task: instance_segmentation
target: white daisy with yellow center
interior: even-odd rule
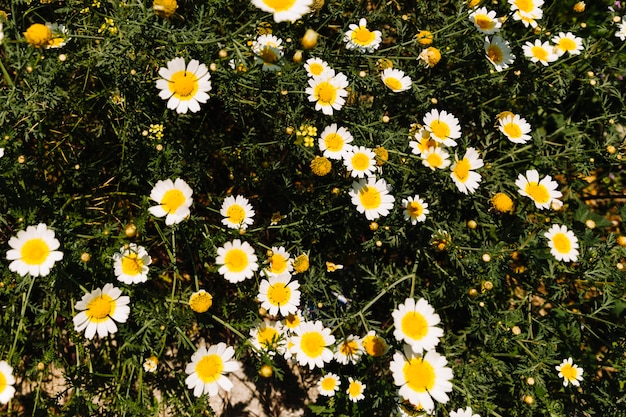
[[[320,395],[326,396],[330,397],[335,395],[335,393],[339,390],[340,386],[340,380],[339,376],[333,373],[328,373],[321,377],[317,384],[317,387]]]
[[[318,320],[314,322],[302,322],[299,327],[295,329],[295,334],[290,339],[292,345],[289,349],[301,366],[308,365],[311,370],[316,367],[323,368],[325,364],[333,359],[333,354],[329,347],[335,342],[335,337],[331,334],[331,330],[323,326],[322,322]]]
[[[404,354],[397,351],[394,355],[390,365],[395,385],[399,386],[399,395],[415,406],[421,407],[425,410],[431,410],[435,408],[434,400],[440,403],[445,403],[449,401],[448,393],[452,391],[453,387],[451,381],[453,374],[452,370],[446,366],[448,360],[432,349],[423,355],[414,353],[407,345],[404,350]]]
[[[4,360],[0,362],[0,403],[7,404],[13,397],[15,393],[15,389],[13,385],[15,384],[15,379],[13,375],[13,368]]]
[[[177,178],[174,182],[170,179],[157,181],[151,192],[150,198],[159,204],[148,209],[151,214],[157,217],[165,217],[165,221],[166,225],[171,225],[180,223],[190,215],[190,207],[193,201],[192,198],[193,191],[184,180]]]
[[[286,316],[297,313],[300,302],[300,291],[298,290],[300,286],[297,280],[291,280],[291,275],[287,273],[280,275],[273,275],[261,281],[259,288],[258,300],[261,302],[261,307],[266,309],[270,315],[276,315],[280,312],[281,315]]]
[[[492,34],[499,31],[501,27],[501,22],[496,16],[496,11],[490,11],[485,7],[481,7],[470,12],[469,19],[475,26],[478,31],[484,34]]]
[[[368,52],[373,52],[378,49],[382,40],[382,33],[377,30],[372,31],[367,28],[367,21],[365,18],[361,18],[358,25],[356,24],[350,24],[349,29],[344,36],[344,41],[348,50],[357,50],[363,53]]]
[[[221,342],[216,345],[211,345],[207,348],[203,343],[191,357],[191,362],[186,365],[185,373],[188,375],[185,381],[188,388],[193,390],[194,396],[199,397],[204,394],[211,396],[217,396],[220,388],[228,393],[232,389],[233,384],[224,374],[236,371],[241,367],[233,358],[235,352],[233,348]]]
[[[511,11],[513,11],[513,18],[517,21],[521,21],[526,27],[530,26],[534,28],[537,26],[536,21],[544,16],[541,7],[544,4],[544,0],[508,0],[508,2],[511,6]]]
[[[419,196],[420,195],[416,195],[402,200],[402,204],[404,219],[411,222],[412,225],[416,225],[418,221],[419,222],[424,222],[428,213],[429,215],[428,204],[423,201]]]
[[[440,324],[440,318],[433,308],[425,299],[421,298],[416,302],[413,298],[406,298],[404,304],[399,305],[396,310],[393,311],[392,316],[394,320],[394,336],[399,342],[404,342],[412,348],[414,352],[418,353],[434,349],[438,344],[440,339],[443,335],[443,330],[435,325]]]
[[[322,75],[311,77],[308,82],[309,85],[304,92],[308,95],[308,100],[315,103],[315,109],[322,112],[327,115],[333,115],[333,111],[341,109],[345,103],[345,98],[348,94],[346,89],[349,84],[346,76],[342,73],[334,74],[334,71],[326,71]]]
[[[559,377],[563,378],[563,385],[568,387],[568,384],[578,387],[583,379],[582,375],[584,371],[575,364],[574,365],[573,360],[570,356],[569,358],[564,360],[561,364],[555,367],[558,372]]]
[[[75,309],[80,311],[73,319],[74,327],[77,332],[81,332],[85,329],[85,338],[92,339],[97,332],[98,336],[102,338],[110,334],[117,332],[117,327],[116,322],[123,323],[127,321],[130,311],[129,303],[131,299],[127,296],[122,296],[122,291],[108,282],[102,289],[98,288],[89,293],[83,295],[82,299],[75,304]]]
[[[252,0],[252,4],[258,8],[266,12],[273,13],[273,15],[275,22],[281,22],[285,21],[294,22],[299,19],[304,15],[310,12],[310,7],[314,0]]]
[[[556,260],[566,262],[573,262],[577,261],[579,253],[578,249],[579,247],[578,240],[572,231],[568,230],[566,226],[553,224],[549,230],[543,234],[547,240],[548,238],[548,244],[551,253],[555,258]]]
[[[449,153],[444,149],[438,146],[436,147],[430,147],[425,151],[421,155],[422,160],[422,164],[432,170],[439,169],[445,169],[451,164],[450,157]]]
[[[352,203],[356,206],[358,213],[364,213],[367,220],[374,220],[382,216],[387,216],[392,209],[395,199],[390,193],[390,187],[383,178],[376,180],[373,176],[366,179],[362,179],[357,182],[353,182],[352,188],[349,192]]]
[[[285,316],[282,322],[287,332],[293,332],[303,321],[302,312],[298,309],[295,313],[291,313]]]
[[[321,75],[327,72],[334,75],[334,70],[332,70],[327,62],[319,58],[314,57],[310,58],[305,62],[304,67],[309,77],[316,77]]]
[[[163,67],[159,69],[159,74],[162,78],[156,81],[156,86],[160,91],[159,96],[164,100],[168,100],[167,105],[169,109],[176,110],[177,113],[197,112],[201,109],[199,103],[206,103],[209,98],[208,92],[212,89],[210,78],[210,74],[206,65],[202,64],[197,60],[191,60],[187,66],[183,57],[177,57],[167,63],[167,67]]]
[[[220,212],[223,217],[222,224],[233,229],[241,229],[245,230],[249,226],[253,224],[253,219],[255,212],[250,204],[248,199],[240,195],[235,196],[229,196],[224,199]]]
[[[151,258],[145,248],[133,243],[131,243],[122,247],[119,252],[113,254],[114,266],[114,272],[118,280],[127,284],[132,284],[141,283],[147,281],[147,276],[151,262]]]
[[[50,272],[55,263],[63,258],[63,253],[57,250],[61,244],[55,237],[54,231],[47,228],[47,224],[40,223],[36,226],[28,226],[26,230],[18,231],[17,235],[10,238],[8,243],[11,249],[7,251],[6,259],[12,261],[9,265],[9,270],[23,276],[29,273],[32,277],[47,276]]]
[[[451,411],[450,413],[450,417],[480,417],[480,415],[476,414],[474,414],[472,408],[468,406],[464,409],[460,408],[455,411]]]
[[[387,87],[392,91],[396,93],[405,91],[411,89],[412,83],[411,78],[402,71],[398,69],[390,68],[386,68],[381,74],[381,78],[386,87]]]
[[[268,258],[266,262],[270,265],[263,270],[268,275],[277,275],[290,274],[293,270],[293,260],[289,252],[287,252],[285,248],[281,246],[282,247],[272,247],[270,251],[268,251]]]
[[[273,357],[276,353],[283,354],[286,347],[286,342],[283,327],[280,322],[272,321],[265,321],[258,324],[250,330],[250,343],[256,348],[258,352],[263,352]]]
[[[325,157],[330,159],[339,160],[343,158],[343,154],[353,146],[349,144],[353,141],[353,137],[346,127],[339,127],[335,122],[325,128],[322,132],[318,141],[319,148]]]
[[[334,356],[335,360],[339,363],[345,365],[358,363],[362,356],[365,351],[359,337],[354,335],[350,335],[337,344]]]
[[[626,20],[623,20],[618,26],[618,28],[616,32],[615,33],[615,37],[619,38],[622,41],[626,40]]]
[[[364,383],[349,376],[348,381],[348,387],[346,391],[349,400],[355,403],[365,398],[364,393],[366,386]]]
[[[258,37],[252,44],[252,49],[255,56],[255,60],[257,63],[262,65],[262,70],[267,71],[279,71],[281,67],[278,62],[283,58],[283,52],[282,39],[270,34],[265,34]]]
[[[552,38],[552,42],[556,45],[554,45],[555,51],[558,56],[561,56],[567,52],[568,54],[573,55],[579,55],[583,49],[582,38],[576,36],[570,32],[565,33],[561,31],[558,35]]]
[[[458,119],[453,115],[444,110],[440,111],[434,109],[427,113],[426,113],[423,120],[425,129],[429,131],[432,139],[447,146],[456,146],[457,142],[453,139],[457,139],[461,137],[461,131]]]
[[[243,242],[237,239],[230,242],[226,242],[223,247],[217,249],[216,263],[219,267],[218,272],[227,280],[232,283],[237,283],[253,277],[254,272],[258,270],[257,256],[255,255],[254,250],[247,242]]]
[[[508,41],[506,41],[498,35],[495,35],[490,41],[488,37],[485,37],[484,47],[485,53],[487,58],[498,72],[500,72],[504,69],[508,68],[514,61],[516,57],[511,53],[511,49]]]
[[[528,41],[524,44],[522,48],[525,56],[533,62],[538,62],[545,66],[550,65],[548,64],[557,60],[559,56],[554,52],[554,47],[547,41],[542,43],[540,39],[536,39],[534,43]]]
[[[421,126],[413,136],[415,140],[410,140],[409,145],[413,154],[421,156],[425,152],[431,147],[435,148],[438,146],[438,142],[431,138],[430,132]]]
[[[518,192],[520,195],[528,197],[532,199],[538,209],[550,209],[552,202],[562,197],[562,193],[557,190],[558,184],[551,176],[547,175],[540,180],[539,177],[538,171],[534,170],[527,170],[525,175],[520,173],[515,183],[518,188]]]
[[[376,167],[376,155],[373,150],[362,146],[352,146],[345,150],[342,155],[344,164],[346,168],[350,173],[351,176],[355,178],[364,178],[374,175]]]
[[[532,139],[532,138],[529,134],[531,131],[531,125],[523,118],[519,115],[515,114],[510,114],[498,119],[499,129],[512,143],[523,144]]]
[[[468,147],[462,160],[457,160],[451,167],[451,177],[458,189],[465,194],[474,193],[478,187],[482,177],[479,173],[478,173],[473,170],[483,167],[484,164],[477,151],[472,147]]]

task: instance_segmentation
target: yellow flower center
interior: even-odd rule
[[[415,218],[420,217],[423,213],[423,207],[419,202],[415,201],[410,201],[407,205],[406,209],[410,217]]]
[[[381,203],[381,193],[374,187],[363,186],[359,193],[359,198],[362,205],[366,210],[371,209],[375,209],[379,207]]]
[[[497,64],[501,63],[503,61],[504,57],[503,51],[496,45],[495,44],[491,44],[487,49],[486,53],[488,58],[493,62]]]
[[[2,372],[0,372],[0,393],[4,391],[8,384],[7,385],[7,380]]]
[[[359,27],[352,32],[351,38],[353,42],[361,46],[367,46],[372,43],[375,39],[375,34],[366,28],[362,27]]]
[[[181,190],[175,189],[171,189],[166,191],[161,201],[161,204],[164,210],[168,213],[172,213],[176,212],[179,208],[185,201],[185,197]]]
[[[124,255],[121,261],[121,265],[122,273],[126,275],[130,275],[131,276],[140,274],[142,270],[144,263],[142,259],[138,257],[138,254],[134,253],[129,253],[131,254]]]
[[[359,152],[353,155],[351,160],[353,168],[358,171],[365,171],[371,164],[371,160],[365,153]]]
[[[386,342],[381,338],[375,335],[365,336],[362,342],[362,344],[366,352],[371,356],[375,357],[382,356],[385,352],[387,348]]]
[[[493,28],[495,25],[495,21],[491,19],[488,15],[483,14],[479,14],[474,17],[474,21],[476,25],[480,28],[484,30],[488,30]]]
[[[91,322],[99,322],[104,321],[112,314],[114,307],[113,299],[107,294],[101,294],[100,296],[92,299],[87,306],[87,314]]]
[[[241,206],[237,204],[233,204],[228,208],[226,212],[226,216],[228,217],[229,221],[235,224],[240,224],[244,221],[245,217],[245,211],[242,206]]]
[[[321,384],[322,389],[326,390],[327,391],[334,390],[336,386],[336,380],[331,377],[327,377],[322,380],[320,386]]]
[[[278,12],[290,10],[293,6],[295,4],[296,0],[263,0],[263,3],[274,10],[274,12]]]
[[[291,297],[291,288],[289,288],[287,284],[281,282],[270,285],[268,289],[267,297],[269,302],[274,306],[281,306],[285,305],[290,301]]]
[[[533,11],[534,7],[534,3],[533,0],[515,0],[515,4],[518,8],[520,10],[527,13]]]
[[[577,371],[576,370],[571,364],[567,363],[561,367],[560,371],[563,376],[565,380],[570,381],[575,380],[577,375]]]
[[[454,174],[459,181],[463,183],[466,182],[469,177],[470,169],[471,168],[469,160],[464,158],[456,163],[455,167],[453,171]]]
[[[358,381],[354,381],[352,382],[351,382],[348,388],[348,393],[350,397],[356,397],[360,395],[362,391],[362,387],[360,383]]]
[[[428,332],[428,324],[426,320],[423,315],[415,311],[411,311],[406,313],[402,319],[401,324],[401,328],[404,334],[408,336],[411,340],[419,340],[426,336]]]
[[[564,254],[568,254],[572,248],[570,239],[563,233],[560,232],[555,234],[552,238],[553,246],[554,244],[554,249],[560,253]],[[568,366],[570,365],[565,365]]]
[[[49,41],[52,37],[52,32],[45,24],[35,23],[30,26],[24,34],[26,39],[28,43],[35,47],[42,48],[40,47],[48,46]]]
[[[400,80],[394,77],[387,77],[384,82],[390,89],[395,90],[393,91],[402,89],[402,84]]]
[[[325,342],[323,337],[318,331],[313,331],[304,333],[301,337],[301,349],[303,353],[307,356],[311,358],[315,358],[321,355],[323,351],[325,346]]]
[[[327,105],[332,105],[335,101],[337,93],[337,88],[325,80],[315,86],[314,93],[315,98],[322,104]]]
[[[228,267],[229,271],[237,273],[237,272],[241,272],[247,268],[248,264],[248,256],[246,252],[241,249],[235,248],[229,250],[226,254],[224,258],[224,264]]]
[[[219,355],[215,354],[211,354],[203,357],[196,365],[195,370],[197,374],[201,381],[205,383],[209,383],[217,381],[221,375],[223,371],[224,367],[224,363],[222,359]]]
[[[550,193],[544,185],[534,182],[528,182],[525,188],[525,191],[532,199],[540,204],[547,204],[550,200]]]
[[[278,49],[275,48],[270,46],[265,46],[260,52],[258,55],[263,60],[264,64],[273,64],[277,62],[280,58],[279,54],[277,53]]]
[[[430,125],[431,130],[432,134],[436,136],[437,138],[442,139],[446,138],[450,135],[451,131],[449,125],[445,122],[438,120],[434,120]]]
[[[169,81],[169,87],[175,97],[184,100],[191,100],[196,94],[199,88],[198,78],[192,73],[185,70],[175,72]]]
[[[515,123],[511,122],[503,126],[503,130],[506,135],[510,138],[515,139],[520,138],[522,135],[522,131],[519,125]]]
[[[291,313],[284,319],[285,326],[288,328],[293,329],[297,327],[300,323],[300,319],[299,316]]]
[[[338,152],[342,150],[344,145],[344,140],[342,136],[336,133],[329,133],[324,139],[324,143],[327,149],[332,152]]]
[[[157,15],[167,18],[173,16],[176,11],[177,7],[177,0],[154,0],[153,5],[153,9]]]
[[[350,341],[346,341],[340,345],[339,350],[341,353],[347,356],[351,356],[356,354],[358,350],[358,344],[357,342],[353,340],[348,340]]]
[[[577,46],[575,41],[569,38],[561,38],[558,43],[558,47],[565,51],[571,51],[576,50],[576,46]]]
[[[309,268],[309,259],[307,255],[306,254],[302,254],[295,258],[293,265],[295,273],[302,273],[308,270]]]
[[[544,48],[541,46],[534,46],[531,48],[531,52],[534,57],[541,61],[547,61],[548,57],[548,51]]]
[[[284,273],[288,266],[288,259],[287,259],[282,255],[278,254],[274,254],[270,257],[269,261],[271,269],[271,272],[278,274]]]
[[[21,249],[21,260],[25,263],[29,265],[40,265],[44,263],[48,257],[50,253],[50,249],[47,243],[43,239],[39,238],[32,238],[24,243]]]
[[[312,75],[317,76],[321,75],[323,73],[324,67],[324,66],[316,62],[315,62],[309,65],[309,71]]]
[[[194,312],[201,313],[206,312],[212,305],[212,296],[205,291],[200,291],[193,294],[190,298],[189,303],[191,308]]]
[[[257,336],[257,340],[261,345],[266,347],[270,347],[274,346],[279,337],[278,333],[275,328],[270,327],[266,327],[259,330]]]
[[[513,208],[513,202],[511,198],[507,195],[503,193],[498,193],[493,196],[491,201],[495,209],[501,212],[512,212]]]
[[[424,361],[423,358],[412,358],[411,360],[406,362],[403,367],[403,372],[407,385],[413,390],[417,392],[424,392],[428,390],[432,390],[435,384],[435,371],[433,367],[430,363]]]
[[[434,153],[431,153],[427,156],[426,161],[428,162],[429,166],[437,168],[443,165],[443,159],[439,154],[432,152]]]

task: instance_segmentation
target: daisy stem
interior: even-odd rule
[[[220,318],[214,315],[211,315],[212,318],[219,323],[234,333],[242,339],[242,340],[246,341],[247,337],[242,334],[242,333],[226,322]]]
[[[11,349],[8,354],[7,361],[11,364],[11,359],[15,351],[20,332],[21,332],[23,325],[24,318],[29,300],[31,294],[35,279],[29,274],[27,274],[27,278],[30,279],[29,286],[26,294],[23,295],[22,306],[20,314],[20,317]]]
[[[5,67],[2,62],[1,60],[0,63],[0,69],[2,72],[3,76],[9,87],[13,88],[14,86],[14,85]]]
[[[369,302],[358,312],[351,317],[352,318],[357,315],[361,315],[371,308],[375,303],[394,287],[410,278],[413,279],[413,283],[415,280],[415,275],[414,273],[401,277],[391,284],[385,288],[375,297]]]

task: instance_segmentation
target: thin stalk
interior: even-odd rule
[[[8,355],[7,359],[8,363],[11,363],[11,360],[15,352],[19,335],[22,329],[23,325],[24,318],[34,283],[35,279],[29,274],[27,274],[27,279],[31,279],[29,285],[27,292],[23,295],[22,306],[20,314],[20,317],[15,335],[13,343]]]

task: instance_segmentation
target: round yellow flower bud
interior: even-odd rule
[[[52,37],[52,33],[49,27],[43,24],[35,23],[30,26],[24,34],[25,37],[28,43],[37,48],[47,47]]]
[[[526,395],[524,398],[524,402],[529,405],[533,405],[535,401],[533,397],[529,395]]]
[[[477,222],[474,220],[470,220],[467,222],[467,226],[471,229],[476,229],[477,227]]]
[[[507,194],[503,193],[497,193],[491,198],[491,203],[496,211],[503,213],[513,213],[514,209],[514,204],[511,198]]]
[[[296,50],[296,52],[294,54],[292,59],[294,63],[299,63],[302,61],[303,55],[301,50]]]
[[[521,334],[521,330],[519,326],[513,326],[511,330],[514,335],[519,335]]]
[[[611,154],[611,155],[616,153],[616,147],[612,145],[608,145],[606,148],[607,153]]]
[[[433,33],[427,30],[420,30],[415,37],[417,40],[419,44],[424,46],[432,44],[433,40]]]
[[[190,296],[189,303],[190,306],[193,311],[199,313],[203,313],[207,311],[212,305],[213,297],[208,293],[204,289],[199,291],[195,292]]]
[[[485,262],[490,262],[491,258],[490,254],[486,253],[482,255],[482,260]],[[491,282],[490,284],[492,285]]]
[[[325,0],[313,0],[312,4],[309,6],[312,12],[317,12],[321,10],[325,3]]]
[[[125,234],[127,238],[134,238],[137,234],[137,227],[133,223],[129,223],[126,227],[125,230]]]
[[[83,252],[80,257],[81,262],[86,263],[90,261],[91,257],[91,255],[87,252]]]
[[[302,273],[308,270],[310,265],[309,263],[309,259],[308,255],[304,254],[301,254],[294,259],[293,265],[295,273]]]
[[[617,241],[618,245],[623,246],[621,247],[626,247],[626,236],[621,235],[617,237]]]
[[[586,5],[584,1],[579,1],[581,2],[577,2],[573,7],[573,10],[578,13],[581,13],[585,11]]]
[[[324,176],[328,174],[332,170],[332,165],[329,159],[325,157],[316,156],[311,162],[310,165],[313,173],[318,176]]]
[[[301,44],[303,48],[308,50],[313,48],[317,45],[318,41],[319,34],[314,30],[310,28],[308,28],[301,40]]]
[[[259,375],[263,377],[264,378],[270,378],[273,374],[273,368],[269,365],[263,365],[259,370]]]
[[[476,288],[472,288],[468,291],[468,295],[472,298],[474,298],[478,296],[478,290]]]
[[[377,222],[371,222],[369,226],[369,227],[371,231],[375,231],[378,230],[379,226]]]
[[[172,17],[175,13],[177,9],[178,5],[176,0],[154,0],[153,5],[153,9],[156,14],[161,17],[168,18]]]

